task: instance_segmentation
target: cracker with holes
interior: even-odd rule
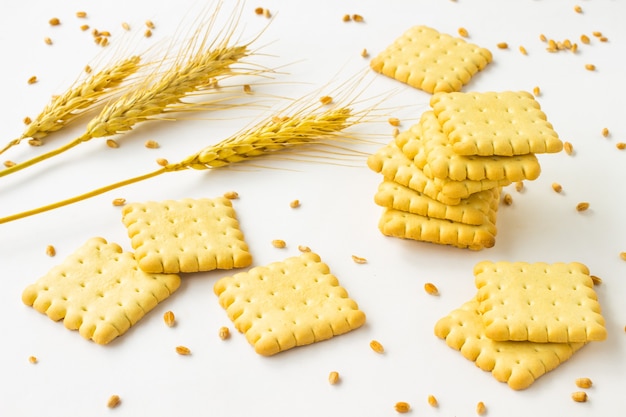
[[[436,322],[434,331],[436,336],[445,340],[447,345],[456,350],[460,351],[463,356],[474,363],[481,369],[492,373],[495,379],[501,382],[506,382],[511,389],[520,390],[525,389],[532,385],[538,378],[551,371],[570,358],[578,350],[583,347],[586,343],[548,343],[501,341],[494,341],[485,335],[485,329],[479,308],[479,303],[476,299],[472,299]]]
[[[456,92],[435,94],[431,97],[430,105],[451,145],[454,152],[461,155],[502,156],[560,152],[563,148],[563,144],[532,94],[524,91],[503,91],[505,92],[464,93]]]
[[[149,274],[139,269],[132,253],[124,252],[121,247],[102,238],[97,237],[90,239],[62,262],[24,290],[22,294],[23,302],[56,321],[62,320],[66,328],[79,331],[82,336],[99,344],[106,344],[124,333],[160,302],[166,299],[177,290],[180,284],[180,276],[173,274]]]
[[[532,153],[522,155],[506,156],[470,156],[460,155],[454,151],[435,114],[431,111],[427,111],[422,114],[419,122],[424,140],[420,141],[412,141],[412,143],[420,143],[423,149],[422,153],[426,156],[422,170],[428,177],[435,178],[447,179],[455,181],[472,180],[478,181],[483,180],[508,180],[512,182],[537,179],[541,170],[536,156]]]
[[[448,35],[426,26],[415,26],[406,31],[383,51],[371,60],[370,66],[375,71],[429,93],[460,91],[463,86],[467,84],[476,73],[486,67],[492,60],[492,55],[489,50],[467,42],[463,39]]]
[[[608,337],[598,298],[593,288],[593,282],[587,267],[580,263],[552,263],[498,262],[482,261],[474,267],[475,283],[478,289],[477,297],[486,335],[496,341],[513,341],[552,342],[559,343],[601,341]]]
[[[475,181],[471,180],[457,181],[435,178],[430,178],[411,160],[399,148],[393,141],[369,156],[367,160],[368,167],[375,172],[382,174],[384,178],[420,192],[429,197],[448,205],[455,205],[460,203],[463,198],[467,198],[474,193],[499,187],[510,185],[511,181],[507,179],[499,180],[485,180]]]
[[[492,210],[486,215],[483,223],[479,225],[473,225],[425,216],[407,212],[386,208],[380,218],[378,226],[380,231],[387,236],[453,246],[473,250],[479,250],[494,247],[497,230],[495,225],[496,217],[496,211]]]
[[[132,203],[125,206],[122,212],[122,222],[126,227],[140,268],[146,272],[157,273],[185,273],[246,267],[251,264],[252,258],[237,219],[235,211],[230,200],[223,197],[213,198],[157,201],[142,203]]]
[[[496,211],[499,203],[500,187],[479,192],[473,194],[456,205],[446,205],[419,192],[394,182],[384,180],[379,186],[374,198],[375,203],[380,206],[428,217],[472,225],[481,225],[488,221],[490,212]]]
[[[220,304],[239,331],[243,333],[256,352],[265,356],[273,355],[292,348],[329,339],[360,327],[365,321],[365,315],[332,273],[327,265],[314,252],[307,252],[299,256],[293,257],[223,278],[216,282],[214,289]]]

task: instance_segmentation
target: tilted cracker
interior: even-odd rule
[[[434,29],[423,25],[413,27],[407,30],[383,51],[370,61],[370,65],[373,70],[417,88],[430,93],[458,91],[479,71],[485,68],[492,60],[492,55],[489,50],[467,42],[463,39],[440,33]]]
[[[485,223],[488,213],[497,209],[499,203],[500,187],[473,194],[456,205],[446,205],[419,192],[391,181],[384,180],[379,186],[374,198],[375,203],[381,206],[429,217],[473,225],[479,225]]]
[[[454,150],[433,111],[427,111],[422,114],[420,121],[423,140],[418,142],[422,144],[426,162],[423,166],[423,173],[432,178],[450,179],[454,181],[473,180],[508,180],[512,182],[536,179],[542,170],[535,154],[531,154],[508,156],[471,156],[459,155]]]
[[[79,331],[82,336],[99,344],[106,344],[124,333],[160,302],[169,297],[180,285],[179,275],[150,274],[140,270],[132,253],[124,252],[121,247],[102,238],[97,237],[90,239],[62,262],[32,284],[25,288],[22,295],[23,302],[56,321],[62,320],[66,328]]]
[[[563,343],[570,342],[584,342],[604,340],[607,336],[605,323],[588,268],[580,263],[554,263],[498,262],[482,261],[474,267],[475,283],[478,289],[477,297],[485,329],[485,334],[493,340],[502,340]]]
[[[246,338],[259,354],[269,356],[294,347],[322,341],[358,328],[365,322],[365,316],[331,272],[328,266],[313,252],[306,253],[264,266],[256,267],[229,277],[225,277],[216,282],[214,289],[220,304],[239,331],[245,334]]]
[[[437,321],[434,330],[436,336],[445,340],[448,346],[459,351],[467,359],[474,362],[481,369],[492,373],[495,379],[501,382],[506,382],[511,389],[520,390],[528,388],[541,376],[554,369],[567,360],[578,350],[583,347],[585,343],[542,343],[505,341],[501,342],[492,340],[485,335],[485,331],[479,310],[479,304],[476,299],[472,299],[453,311],[448,315]]]
[[[438,120],[454,151],[460,155],[503,156],[522,155],[532,153],[554,153],[563,150],[563,144],[533,95],[524,91],[505,91],[503,92],[441,93],[432,95],[430,104]]]
[[[127,228],[140,268],[146,272],[163,273],[193,272],[246,267],[251,264],[252,258],[239,226],[235,211],[230,200],[223,197],[213,198],[172,200],[127,204],[122,211],[122,222]]]
[[[485,218],[485,223],[478,225],[470,225],[448,220],[437,219],[397,210],[386,208],[380,218],[378,228],[384,235],[394,237],[453,246],[460,248],[467,248],[471,250],[481,250],[495,245],[496,228],[495,223],[496,211],[491,211]]]
[[[368,167],[374,171],[383,175],[385,179],[396,182],[407,187],[420,192],[429,197],[448,205],[458,205],[462,199],[468,197],[472,194],[482,191],[512,184],[509,180],[453,181],[427,177],[397,146],[395,142],[391,142],[368,157],[367,161]]]

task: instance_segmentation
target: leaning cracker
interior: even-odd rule
[[[184,199],[176,201],[169,200],[157,202],[135,203],[126,205],[122,212],[122,222],[127,227],[132,246],[135,251],[140,268],[146,272],[163,273],[193,272],[246,267],[251,264],[252,258],[239,226],[234,209],[230,200],[222,197],[211,199]]]
[[[132,253],[122,251],[121,247],[102,238],[96,237],[89,240],[61,263],[23,291],[22,298],[23,302],[56,321],[63,319],[66,328],[79,331],[82,336],[99,344],[106,344],[124,333],[148,312],[178,289],[181,280],[178,275],[149,274],[140,270]]]
[[[606,339],[607,335],[605,324],[593,285],[593,281],[586,266],[580,263],[554,263],[498,262],[482,261],[474,267],[475,281],[478,291],[477,298],[479,302],[486,335],[494,340],[528,341],[537,342],[555,342],[560,343],[597,341]]]
[[[461,155],[479,155],[483,156],[498,155],[504,156],[521,155],[532,153],[551,153],[560,152],[563,148],[563,144],[533,95],[524,91],[503,91],[505,92],[442,93],[433,95],[430,104],[438,120],[454,151]]]
[[[435,29],[425,26],[415,26],[406,31],[390,45],[370,62],[371,68],[375,71],[430,93],[458,91],[479,71],[485,68],[492,60],[492,53],[488,50],[467,42],[463,39],[440,33]]]
[[[379,186],[374,198],[375,203],[381,206],[429,217],[473,225],[479,225],[484,223],[489,212],[496,209],[499,202],[500,188],[490,189],[473,194],[456,205],[446,205],[419,192],[394,182],[385,180]]]
[[[220,279],[213,287],[220,303],[236,327],[254,347],[257,353],[267,356],[295,347],[322,341],[358,328],[365,322],[365,314],[359,309],[357,304],[348,294],[318,255],[311,251],[283,261],[253,268],[251,270]]]
[[[537,157],[533,154],[506,156],[471,156],[459,155],[454,150],[433,111],[426,111],[422,115],[419,123],[422,127],[423,140],[418,142],[422,144],[426,162],[422,168],[425,174],[432,178],[450,179],[454,181],[471,180],[508,180],[512,182],[537,179],[541,171]]]
[[[496,212],[491,210],[484,224],[478,225],[471,225],[423,216],[402,211],[386,208],[379,221],[379,230],[385,235],[400,238],[409,239],[476,250],[480,250],[495,246],[496,227],[495,222]]]
[[[479,309],[479,303],[476,299],[472,299],[437,322],[434,331],[436,336],[445,340],[447,345],[461,352],[464,357],[474,362],[482,370],[491,372],[495,379],[501,382],[506,382],[512,389],[519,390],[527,388],[537,379],[546,373],[554,369],[567,360],[578,350],[586,344],[582,343],[547,343],[496,341],[486,337]]]
[[[391,142],[368,157],[367,162],[369,168],[383,175],[385,179],[393,181],[422,193],[445,204],[452,205],[460,204],[461,199],[469,197],[473,193],[504,186],[511,184],[509,180],[453,181],[427,177],[420,168],[415,165],[397,146],[395,142]]]

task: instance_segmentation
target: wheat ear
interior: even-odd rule
[[[196,103],[184,102],[183,98],[214,88],[216,79],[239,74],[251,74],[263,70],[241,69],[233,67],[254,53],[250,48],[251,42],[241,45],[229,45],[239,16],[233,15],[228,25],[228,31],[213,42],[207,42],[208,33],[199,39],[200,31],[190,40],[187,46],[179,55],[172,66],[163,72],[154,73],[124,94],[103,108],[99,115],[90,121],[83,135],[54,150],[0,171],[0,177],[10,174],[62,153],[82,143],[94,138],[105,137],[129,131],[138,123],[155,119],[169,112],[179,112],[187,110],[197,110],[202,107]]]
[[[62,94],[55,97],[25,129],[20,137],[9,142],[4,148],[0,149],[0,154],[17,145],[27,138],[40,140],[49,134],[59,130],[67,125],[105,99],[112,93],[127,79],[139,70],[141,57],[133,56],[117,62],[110,67],[98,72],[84,80],[73,85]]]
[[[191,169],[201,170],[228,166],[240,162],[308,144],[331,144],[349,139],[341,134],[347,128],[361,121],[361,117],[348,107],[337,107],[314,113],[305,114],[306,109],[301,110],[294,115],[286,117],[274,117],[248,130],[203,149],[179,162],[170,164],[150,173],[112,184],[69,199],[28,211],[5,217],[0,219],[0,224],[5,223],[75,203],[127,185],[139,182],[165,173]]]

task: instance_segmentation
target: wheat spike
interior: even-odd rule
[[[208,41],[211,30],[204,32],[198,30],[179,54],[172,65],[163,71],[157,71],[130,88],[128,92],[124,94],[104,107],[100,113],[88,123],[85,133],[72,141],[54,150],[0,171],[0,177],[10,174],[62,153],[82,143],[93,139],[130,131],[138,123],[155,119],[170,112],[193,111],[203,107],[195,103],[184,102],[183,98],[215,88],[215,80],[238,74],[254,74],[264,70],[235,68],[236,64],[242,62],[254,53],[250,48],[252,41],[242,45],[230,45],[239,15],[235,12],[226,26],[226,30],[213,41]],[[208,27],[212,27],[216,14],[214,14]]]
[[[5,147],[0,150],[0,155],[26,138],[41,139],[51,133],[59,130],[64,127],[108,97],[129,77],[137,72],[140,66],[140,56],[133,56],[122,60],[80,82],[76,83],[62,94],[57,96],[45,106],[41,113],[27,126],[20,137],[9,142]]]
[[[341,133],[346,129],[362,121],[364,117],[348,107],[339,106],[318,112],[308,112],[311,108],[304,108],[289,117],[272,118],[216,144],[209,146],[177,163],[171,163],[153,172],[109,185],[75,197],[46,206],[7,217],[0,218],[0,224],[48,211],[84,200],[124,186],[142,181],[165,173],[191,169],[201,170],[224,167],[243,161],[268,155],[278,151],[299,147],[306,144],[326,144],[330,145],[343,139],[350,140]]]

